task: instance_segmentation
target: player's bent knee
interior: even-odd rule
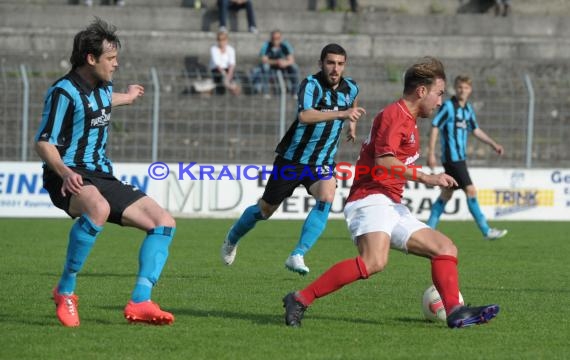
[[[262,217],[261,220],[266,220],[270,218],[273,214],[276,211],[271,209],[269,210],[263,210],[262,208],[261,212],[260,212]]]
[[[369,258],[364,258],[362,259],[365,265],[367,271],[367,275],[369,276],[376,273],[381,272],[384,270],[387,264],[387,259]]]
[[[86,212],[95,224],[100,225],[104,224],[107,220],[110,214],[110,206],[108,202],[103,198],[101,198],[96,200],[89,204],[88,209]]]
[[[441,244],[438,248],[436,254],[436,256],[443,255],[447,255],[457,257],[458,253],[458,250],[454,243],[453,243],[450,239],[448,243]]]
[[[176,227],[176,220],[174,219],[170,213],[165,210],[163,210],[163,215],[162,215],[160,220],[159,221],[159,226],[174,228]]]
[[[260,211],[262,218],[262,220],[266,220],[270,218],[277,209],[278,209],[279,205],[272,205],[262,200],[261,200],[259,204]]]
[[[467,197],[472,198],[477,196],[477,189],[473,186],[471,185],[466,187],[465,192],[467,196]]]
[[[453,194],[453,190],[451,189],[443,189],[440,195],[440,198],[444,201],[446,202],[450,200]]]

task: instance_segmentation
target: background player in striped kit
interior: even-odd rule
[[[59,283],[52,291],[58,318],[64,326],[75,327],[80,325],[75,291],[77,275],[81,269],[105,223],[110,222],[143,230],[146,234],[140,249],[138,275],[132,296],[124,310],[125,317],[131,322],[140,322],[158,324],[170,324],[175,320],[173,315],[160,309],[158,305],[150,300],[152,288],[158,280],[168,257],[168,250],[175,231],[175,220],[153,200],[137,188],[123,183],[113,176],[113,166],[105,151],[112,107],[131,103],[145,93],[141,85],[129,85],[127,93],[114,93],[111,81],[118,64],[119,39],[115,33],[115,28],[97,18],[92,24],[75,36],[71,58],[72,70],[52,85],[46,94],[42,120],[36,136],[36,151],[44,162],[44,185],[53,203],[73,218],[77,218],[70,231],[65,265]]]
[[[485,217],[481,211],[478,203],[476,189],[471,180],[466,163],[468,134],[472,133],[479,140],[492,147],[499,156],[504,153],[503,147],[486,134],[478,125],[473,107],[468,101],[472,91],[472,81],[470,77],[465,75],[456,76],[454,83],[456,95],[446,101],[432,121],[432,129],[430,134],[428,156],[428,166],[433,169],[437,164],[435,156],[435,145],[439,132],[441,132],[440,140],[441,146],[441,161],[446,173],[450,175],[458,182],[458,186],[453,188],[442,188],[440,195],[432,207],[430,216],[427,223],[432,229],[436,227],[447,203],[451,198],[455,189],[462,189],[466,194],[468,208],[484,237],[489,240],[499,239],[507,234],[507,230],[490,228]]]
[[[309,213],[304,223],[298,243],[286,261],[286,268],[300,274],[308,273],[309,269],[304,262],[304,254],[310,250],[326,227],[329,212],[336,191],[336,178],[330,173],[334,165],[334,159],[345,120],[350,121],[346,140],[354,142],[356,123],[366,110],[357,106],[358,85],[351,79],[343,77],[347,56],[345,51],[339,44],[329,44],[322,49],[319,64],[321,69],[317,74],[309,76],[302,82],[299,89],[297,117],[277,147],[276,151],[277,155],[273,166],[275,170],[288,169],[286,178],[280,171],[273,171],[269,179],[262,197],[256,204],[247,208],[238,220],[230,229],[222,246],[221,253],[222,261],[227,265],[231,265],[235,259],[238,241],[255,226],[257,221],[268,219],[278,208],[285,198],[291,196],[295,188],[302,184],[316,200],[316,204]]]

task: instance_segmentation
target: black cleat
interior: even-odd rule
[[[452,313],[447,316],[447,325],[451,328],[461,328],[476,325],[483,324],[488,322],[495,317],[496,317],[499,311],[499,305],[494,304],[478,307],[459,306]]]
[[[287,326],[297,327],[301,327],[301,321],[307,308],[307,307],[298,301],[295,297],[295,293],[291,292],[283,298],[283,306],[285,309],[285,321]]]

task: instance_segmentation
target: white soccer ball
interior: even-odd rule
[[[439,293],[433,284],[432,286],[426,289],[423,295],[422,304],[422,308],[425,318],[431,321],[446,321],[446,312],[442,301]],[[459,300],[462,305],[464,304],[464,300],[460,291],[459,293]]]

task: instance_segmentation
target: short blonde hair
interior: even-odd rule
[[[460,83],[465,83],[469,85],[470,86],[472,86],[472,80],[470,76],[463,74],[457,76],[454,81],[454,86],[456,86]]]

